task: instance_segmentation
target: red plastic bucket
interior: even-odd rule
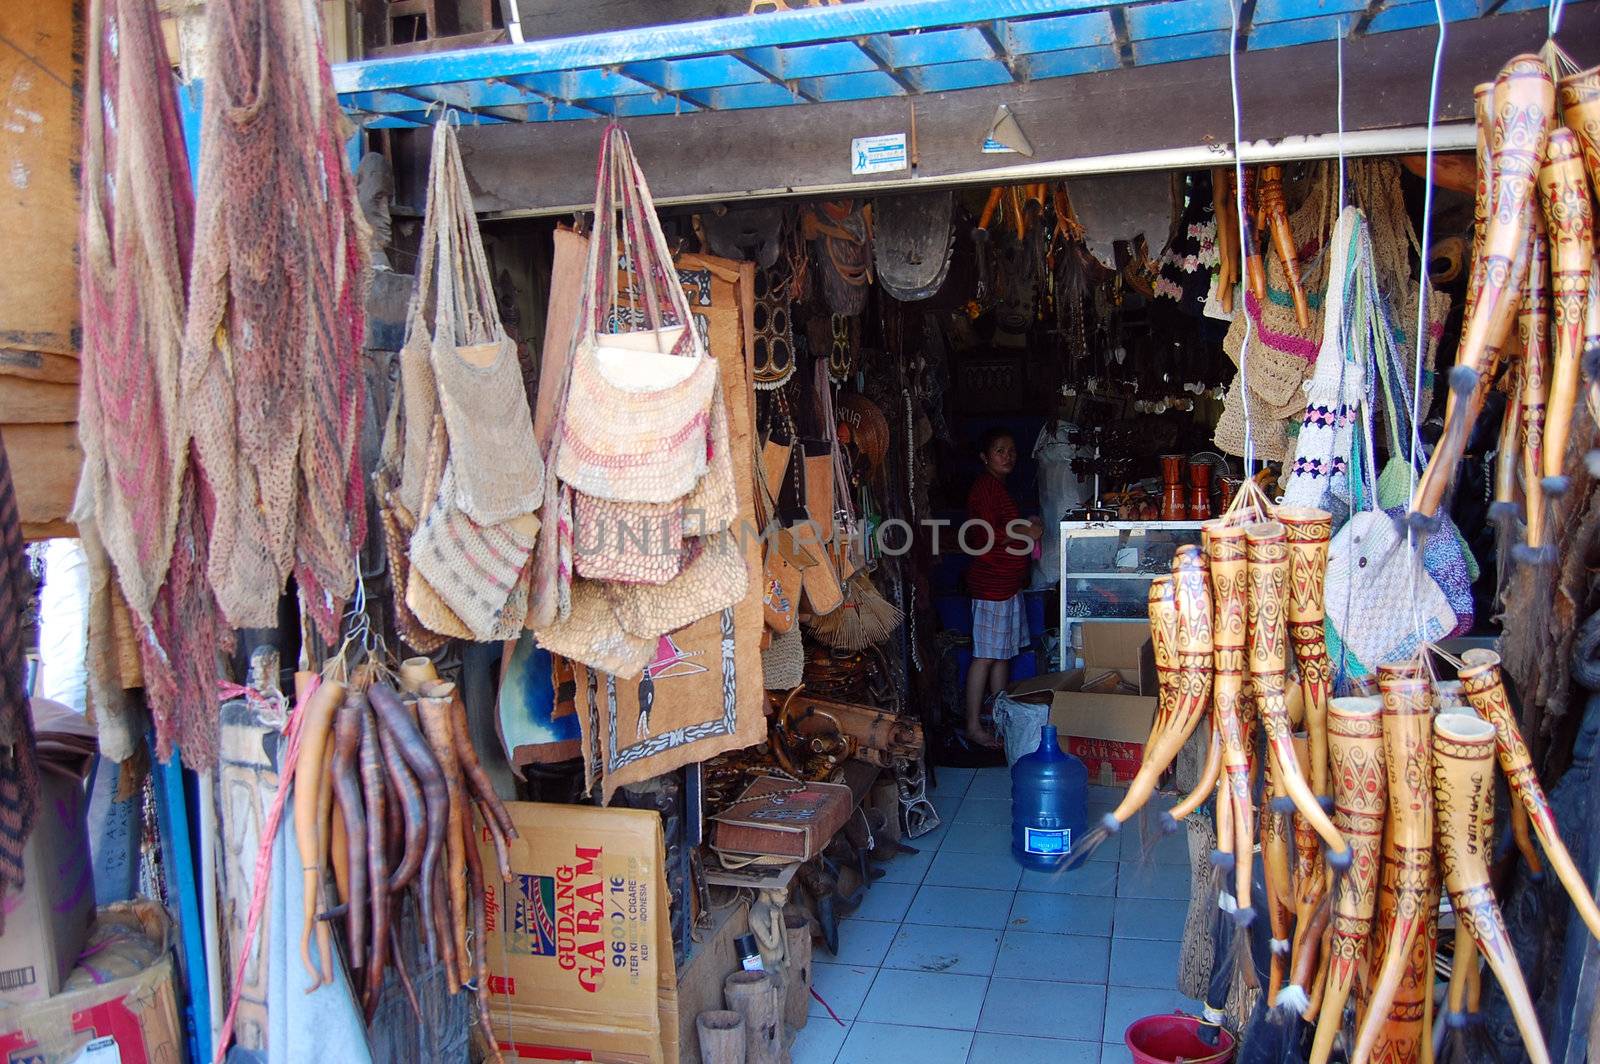
[[[1216,1045],[1209,1045],[1198,1036],[1202,1025],[1198,1019],[1181,1013],[1148,1016],[1135,1021],[1125,1030],[1125,1044],[1130,1051],[1135,1064],[1227,1064],[1234,1058],[1235,1040],[1227,1030],[1218,1029],[1219,1038]]]

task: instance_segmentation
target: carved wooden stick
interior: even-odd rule
[[[1520,254],[1526,244],[1538,167],[1543,156],[1554,109],[1554,87],[1547,64],[1535,54],[1513,57],[1496,80],[1491,144],[1494,166],[1492,181],[1493,204],[1482,247],[1482,283],[1473,304],[1472,314],[1464,326],[1451,386],[1464,395],[1474,391],[1494,354],[1504,343],[1516,314],[1526,266]],[[1455,472],[1476,415],[1469,404],[1457,403],[1454,420],[1447,419],[1444,434],[1412,502],[1412,510],[1433,517]]]
[[[1551,252],[1549,292],[1552,310],[1552,365],[1543,446],[1543,490],[1552,495],[1564,495],[1568,482],[1564,475],[1566,446],[1577,401],[1584,337],[1586,300],[1593,260],[1593,213],[1578,140],[1570,130],[1559,126],[1549,137],[1545,162],[1539,174],[1540,200]]]
[[[1518,963],[1488,875],[1489,846],[1482,825],[1491,821],[1494,798],[1493,764],[1496,730],[1492,724],[1467,714],[1443,714],[1434,720],[1433,793],[1437,812],[1436,845],[1441,871],[1459,925],[1464,923],[1503,988],[1532,1064],[1546,1064],[1550,1059],[1529,992]]]
[[[1298,259],[1283,190],[1283,167],[1274,163],[1260,167],[1258,192],[1263,226],[1270,234],[1273,246],[1283,264],[1298,322],[1302,330],[1311,328],[1311,317],[1302,282]]]
[[[1496,728],[1499,761],[1513,794],[1526,810],[1548,860],[1592,935],[1600,940],[1600,908],[1560,836],[1555,819],[1534,769],[1506,693],[1501,675],[1499,654],[1483,649],[1472,649],[1462,656],[1467,666],[1458,673],[1469,703],[1476,712]]]
[[[1267,289],[1265,269],[1256,222],[1257,200],[1255,193],[1256,173],[1255,168],[1246,168],[1244,172],[1244,202],[1245,223],[1243,237],[1244,242],[1241,252],[1246,264],[1248,285],[1258,304],[1264,305],[1267,298]]]
[[[1376,906],[1387,792],[1380,699],[1371,697],[1334,698],[1329,707],[1328,728],[1337,825],[1350,844],[1353,856],[1351,871],[1336,883],[1326,985],[1309,1064],[1325,1064],[1343,1024],[1343,1014],[1358,974],[1364,971]]]

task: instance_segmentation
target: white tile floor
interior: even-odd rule
[[[922,852],[896,858],[857,911],[840,924],[840,955],[831,957],[818,944],[813,985],[842,1022],[836,1022],[816,1000],[791,1052],[794,1064],[1122,1064],[1132,1059],[1121,1038],[1127,1025],[1144,1014],[1199,1007],[1173,989],[1189,890],[1188,854],[1182,834],[1160,844],[1149,861],[1140,861],[1138,832],[1126,831],[1076,871],[1048,874],[1022,870],[1009,854],[1009,772],[998,769],[941,769],[934,801],[944,823],[934,832],[909,842]],[[1122,792],[1091,787],[1089,821],[1112,809]]]

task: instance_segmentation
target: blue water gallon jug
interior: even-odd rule
[[[1018,759],[1012,766],[1012,852],[1023,867],[1043,871],[1054,871],[1062,865],[1086,827],[1087,809],[1087,769],[1081,760],[1062,751],[1056,727],[1048,723],[1043,726],[1039,747],[1033,752]]]

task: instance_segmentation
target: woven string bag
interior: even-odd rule
[[[751,591],[751,574],[737,535],[725,532],[702,538],[689,546],[693,557],[678,576],[659,586],[644,585],[600,584],[618,624],[631,636],[651,639],[678,630],[704,617],[736,605]]]
[[[762,660],[764,687],[768,690],[788,691],[801,686],[804,680],[805,654],[802,635],[798,628],[785,632],[774,632],[769,646],[762,650]]]
[[[623,502],[669,503],[684,497],[706,472],[710,412],[719,372],[698,331],[690,326],[691,315],[656,214],[645,178],[621,127],[611,126],[604,133],[597,185],[595,225],[584,285],[584,303],[556,458],[558,476],[569,488],[597,498]],[[618,273],[631,278],[626,294],[618,291]]]

